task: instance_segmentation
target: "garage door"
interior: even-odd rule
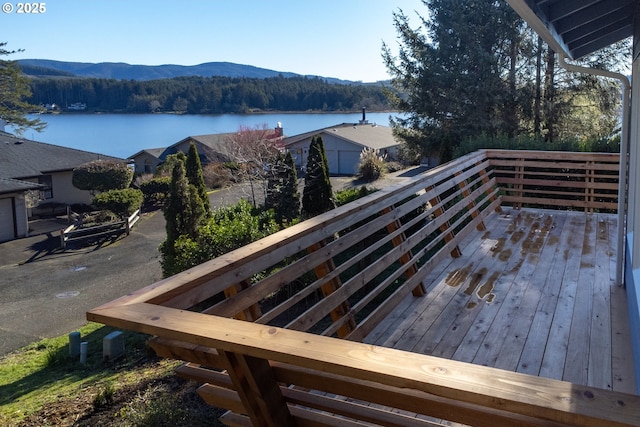
[[[0,198],[0,242],[15,239],[15,222],[13,208],[13,198]]]
[[[360,156],[360,152],[356,152],[343,150],[338,152],[339,162],[339,169],[338,173],[346,175],[353,175],[357,173],[357,166],[359,162]]]

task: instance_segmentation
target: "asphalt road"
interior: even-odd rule
[[[59,249],[58,229],[66,227],[58,223],[43,221],[31,224],[37,231],[43,234],[0,244],[0,357],[44,337],[64,335],[87,323],[85,316],[86,311],[162,279],[158,247],[166,236],[163,212],[159,210],[144,215],[133,228],[130,235],[101,245],[78,248]],[[211,207],[228,205],[236,202],[239,198],[252,199],[250,186],[245,185],[217,191],[210,194]]]
[[[42,338],[67,334],[86,323],[85,313],[89,310],[159,280],[162,276],[158,246],[166,237],[164,216],[160,210],[144,215],[129,235],[101,245],[82,248],[58,249],[58,233],[43,234],[0,244],[0,357]],[[247,184],[210,193],[211,207],[217,207],[234,203],[240,198],[252,200],[255,193],[257,203],[262,203],[259,191],[253,192]],[[334,191],[349,185],[358,185],[350,178],[332,178]],[[395,183],[399,180],[416,174],[406,173],[373,184],[378,188]],[[63,228],[58,224],[38,224],[41,232]]]

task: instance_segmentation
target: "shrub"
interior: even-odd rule
[[[361,178],[369,181],[373,181],[381,177],[385,171],[385,156],[380,156],[379,151],[371,148],[364,148],[360,154],[360,160],[358,166],[358,172]]]
[[[503,135],[493,137],[491,136],[483,135],[472,139],[468,139],[462,142],[454,151],[454,158],[460,157],[466,154],[485,148],[517,150],[537,150],[560,151],[593,152],[619,152],[620,140],[618,136],[610,138],[605,138],[598,140],[587,140],[583,141],[573,140],[566,140],[549,142],[540,137],[521,135],[515,138],[509,138]]]
[[[112,190],[96,195],[93,200],[93,203],[97,208],[109,210],[122,217],[131,215],[135,211],[141,207],[143,200],[143,194],[140,190],[128,188],[126,189]]]
[[[272,210],[263,211],[254,209],[248,201],[242,200],[235,205],[214,210],[212,218],[199,228],[196,238],[185,235],[178,236],[171,249],[166,247],[167,241],[161,248],[163,255],[161,262],[165,276],[172,275],[233,250],[280,230]]]
[[[162,203],[168,196],[170,191],[171,179],[170,177],[161,177],[157,178],[154,178],[148,181],[141,183],[139,187],[143,194],[144,200],[145,203],[154,204]]]
[[[107,160],[97,160],[78,166],[73,170],[72,181],[73,186],[79,189],[95,192],[99,192],[122,189],[128,188],[132,181],[134,173],[132,169],[126,163]]]
[[[356,200],[378,190],[374,188],[370,189],[365,186],[357,187],[347,188],[336,192],[336,202],[338,206],[341,206],[348,203]]]

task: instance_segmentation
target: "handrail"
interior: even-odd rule
[[[404,390],[415,390],[413,409],[419,408],[422,402],[422,414],[433,415],[427,402],[447,400],[455,411],[436,410],[436,415],[446,415],[452,421],[469,420],[471,414],[497,412],[513,423],[521,416],[564,425],[583,426],[633,426],[640,420],[640,397],[511,372],[392,349],[325,337],[279,328],[141,303],[92,310],[88,320],[129,328],[152,335],[167,336],[181,341],[261,360],[276,362],[351,379]],[[340,393],[348,397],[351,390],[343,389]],[[375,394],[367,397],[377,402]],[[515,414],[509,418],[506,413]]]

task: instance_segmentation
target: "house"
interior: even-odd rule
[[[126,160],[99,154],[21,138],[9,133],[0,131],[0,241],[27,236],[29,231],[24,220],[30,215],[29,208],[33,207],[27,201],[29,191],[38,190],[40,203],[71,204],[87,204],[91,202],[92,196],[90,192],[77,189],[72,184],[72,173],[74,168],[87,162],[100,159],[122,161]]]
[[[210,163],[223,162],[229,161],[229,157],[226,143],[234,133],[221,133],[219,134],[213,134],[194,136],[189,136],[166,148],[161,154],[159,158],[161,162],[165,161],[167,156],[181,152],[187,154],[189,150],[191,143],[195,144],[197,151],[199,155],[201,164],[205,165]]]
[[[27,213],[29,192],[40,190],[43,186],[35,183],[4,178],[0,178],[0,242],[11,240],[17,237],[23,237],[28,235],[28,217]]]
[[[153,174],[159,165],[165,161],[168,155],[172,155],[181,152],[187,155],[191,143],[195,143],[202,165],[213,163],[230,161],[233,157],[230,151],[233,151],[232,143],[242,131],[235,132],[189,136],[165,148],[146,149],[133,154],[130,158],[134,162],[136,174]],[[282,128],[279,123],[274,130],[259,130],[247,129],[247,132],[258,132],[261,138],[265,138],[269,140],[280,139],[283,137]]]
[[[628,162],[620,162],[619,199],[619,224],[626,224],[626,231],[620,226],[618,241],[619,258],[617,273],[617,281],[625,286],[628,300],[629,317],[638,393],[640,393],[640,311],[640,184],[638,177],[640,166],[640,85],[631,83],[640,81],[640,0],[601,0],[586,2],[549,2],[545,0],[507,0],[512,7],[560,57],[560,64],[569,71],[597,75],[619,80],[623,89],[623,102],[621,148],[621,157],[628,158]],[[629,37],[633,40],[632,55],[631,82],[627,76],[598,69],[589,69],[566,63],[565,58],[577,59]]]
[[[162,161],[160,159],[162,154],[166,148],[153,148],[149,149],[144,149],[136,153],[129,157],[133,162],[134,166],[134,172],[139,175],[146,174],[153,174]]]
[[[338,125],[316,130],[283,139],[284,149],[292,154],[294,162],[299,169],[305,170],[310,143],[314,136],[320,135],[323,140],[329,166],[329,174],[334,175],[353,175],[357,172],[357,168],[362,150],[368,148],[379,150],[381,155],[386,155],[392,160],[397,158],[397,151],[400,144],[394,137],[391,128],[369,123],[364,120],[357,124],[343,123]]]

